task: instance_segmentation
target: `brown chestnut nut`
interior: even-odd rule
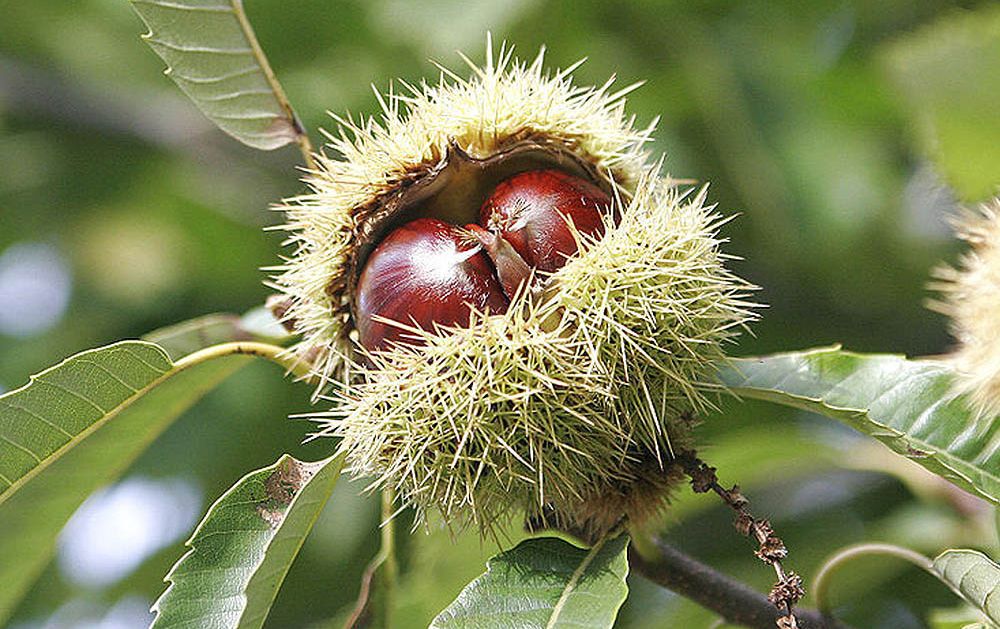
[[[380,317],[431,331],[436,325],[469,325],[471,308],[498,313],[506,312],[508,302],[491,262],[476,239],[459,227],[431,218],[420,218],[391,231],[369,256],[357,284],[356,323],[361,345],[369,350],[383,349],[391,343],[415,344],[412,333],[376,318]]]
[[[602,217],[611,205],[611,200],[607,194],[595,185],[583,179],[558,170],[549,169],[523,172],[506,179],[497,186],[480,210],[480,224],[497,233],[512,246],[528,265],[544,272],[552,273],[564,265],[568,257],[577,252],[578,244],[569,226],[570,220],[580,234],[597,237],[603,234],[604,226]]]

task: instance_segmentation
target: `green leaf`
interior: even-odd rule
[[[170,585],[154,606],[154,628],[178,627],[255,628],[262,626],[287,572],[337,482],[342,466],[342,457],[335,457],[314,463],[304,463],[286,455],[273,465],[248,474],[216,501],[187,543],[192,548],[180,559],[167,576]]]
[[[484,539],[476,529],[469,528],[459,531],[451,530],[436,517],[431,516],[427,534],[414,536],[410,539],[408,568],[402,575],[398,589],[397,606],[394,612],[397,626],[392,629],[426,629],[439,612],[452,602],[457,592],[480,574],[491,556],[501,552],[498,540],[521,540],[524,536],[523,528],[516,522],[507,523],[496,535]]]
[[[920,142],[962,197],[969,201],[981,200],[994,194],[1000,181],[1000,117],[996,113],[1000,98],[1000,6],[986,6],[978,10],[952,14],[893,43],[887,50],[886,59],[890,76],[906,98],[916,119]]]
[[[628,591],[625,579],[628,572],[626,550],[629,537],[621,535],[614,539],[601,541],[591,549],[579,548],[561,539],[549,537],[525,540],[513,549],[495,556],[488,562],[487,572],[470,583],[452,604],[437,616],[431,626],[438,629],[493,627],[546,628],[572,627],[577,628],[611,628]]]
[[[150,31],[143,37],[168,66],[167,73],[204,113],[222,130],[243,143],[258,149],[271,150],[299,140],[302,130],[289,103],[256,39],[240,0],[129,0]]]
[[[223,355],[206,363],[204,354],[173,363],[158,346],[142,341],[127,341],[80,353],[31,378],[28,385],[0,396],[0,558],[0,623],[9,616],[24,593],[48,562],[61,527],[90,493],[116,478],[179,415],[251,358],[243,355]]]
[[[1000,566],[981,552],[965,549],[947,550],[933,560],[933,569],[940,579],[964,600],[982,612],[994,623],[1000,625]]]
[[[930,629],[990,629],[990,627],[981,620],[982,615],[967,605],[962,605],[961,607],[950,609],[933,609],[929,612],[927,620]]]
[[[953,371],[946,363],[928,360],[909,360],[897,355],[857,354],[833,347],[754,358],[736,359],[720,373],[722,381],[740,396],[770,401],[815,412],[838,420],[883,442],[893,450],[971,492],[1000,505],[1000,449],[995,447],[1000,435],[1000,421],[976,420],[963,399],[952,395]]]

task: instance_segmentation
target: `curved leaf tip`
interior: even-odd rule
[[[560,539],[550,537],[529,539],[489,560],[486,573],[471,582],[451,605],[438,615],[430,626],[435,629],[472,629],[489,626],[503,626],[552,629],[563,627],[595,629],[610,629],[628,592],[626,581],[628,567],[626,550],[629,539],[626,534],[612,539],[605,538],[589,549],[580,548]]]
[[[256,629],[262,626],[287,572],[337,482],[342,466],[342,457],[335,457],[313,463],[303,462],[284,454],[275,464],[247,474],[214,503],[187,543],[190,549],[175,565],[165,578],[169,586],[152,607],[156,613],[153,628],[203,626]]]
[[[166,72],[205,115],[227,134],[256,149],[272,150],[294,142],[303,142],[304,133],[254,34],[240,0],[129,0],[150,31],[142,37],[168,65]]]
[[[986,615],[996,626],[1000,626],[1000,566],[981,552],[967,549],[946,550],[933,560],[933,572],[957,594],[967,602]]]

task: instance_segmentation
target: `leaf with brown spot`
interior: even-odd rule
[[[287,572],[337,482],[342,466],[342,458],[334,457],[313,463],[300,461],[285,455],[274,464],[246,475],[213,504],[188,543],[191,548],[177,563],[166,577],[170,585],[154,605],[156,628],[204,626],[240,628],[258,628],[262,626]]]

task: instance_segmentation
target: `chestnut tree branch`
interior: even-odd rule
[[[727,622],[755,629],[774,629],[780,619],[785,617],[766,596],[700,562],[657,538],[645,540],[641,554],[634,545],[629,547],[629,563],[634,570],[651,581],[675,592],[722,616]],[[799,629],[851,629],[848,625],[809,609],[796,608],[796,618]]]
[[[714,492],[736,513],[734,526],[740,534],[754,539],[759,545],[756,556],[774,569],[777,580],[770,593],[768,599],[780,613],[775,625],[779,629],[800,629],[793,610],[795,605],[804,595],[801,577],[790,571],[786,571],[782,564],[788,553],[785,543],[776,535],[768,520],[755,518],[748,510],[749,502],[736,484],[728,490],[719,483],[715,469],[702,461],[692,449],[677,454],[676,462],[690,478],[692,489],[697,493]]]

